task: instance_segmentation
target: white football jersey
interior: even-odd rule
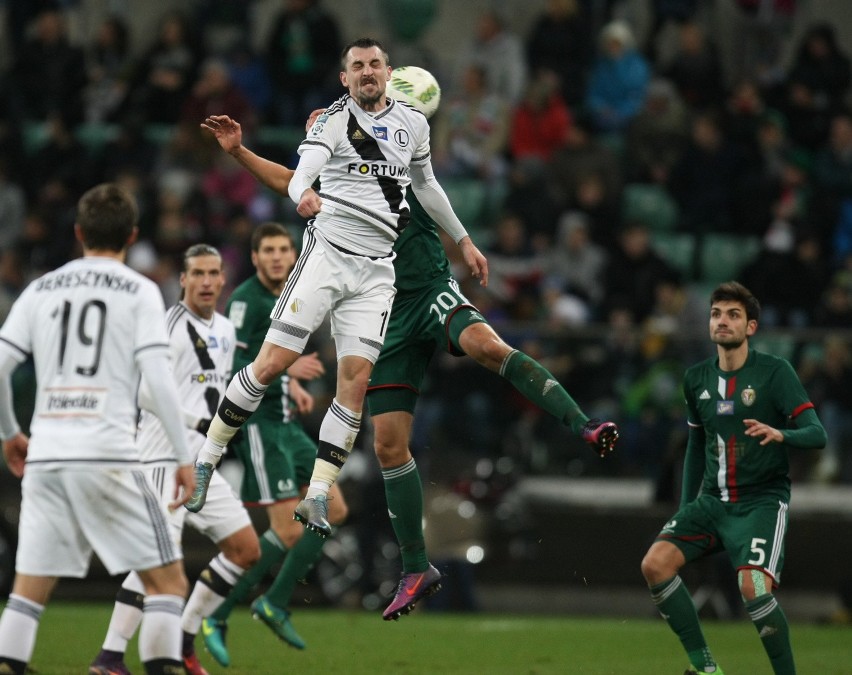
[[[347,93],[319,116],[298,149],[300,154],[307,148],[318,148],[330,158],[320,174],[322,209],[314,222],[325,238],[337,245],[356,253],[381,256],[389,254],[396,239],[408,224],[411,212],[405,200],[406,188],[411,184],[410,167],[412,163],[426,163],[430,161],[429,125],[424,115],[411,106],[389,98],[387,107],[377,113],[366,113]]]
[[[172,374],[177,384],[179,397],[184,411],[193,417],[212,419],[231,376],[236,339],[233,322],[217,312],[208,321],[192,312],[182,301],[169,309],[166,316]],[[142,461],[148,464],[163,462],[173,462],[174,453],[164,428],[158,417],[147,410],[143,410],[140,418],[138,442]],[[192,429],[187,429],[188,448],[194,461],[204,441],[204,435]]]
[[[139,460],[136,442],[137,394],[140,378],[136,357],[147,350],[161,350],[165,353],[168,348],[162,296],[155,283],[112,258],[85,257],[70,262],[32,282],[18,298],[0,332],[0,337],[22,361],[31,353],[34,359],[37,379],[37,391],[27,461],[28,468],[54,468],[75,463],[104,465],[135,464]]]

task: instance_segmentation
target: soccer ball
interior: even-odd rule
[[[441,90],[437,81],[430,72],[422,68],[414,66],[405,66],[393,69],[387,89],[387,95],[395,99],[408,103],[420,111],[428,118],[432,116],[438,108],[440,102]]]

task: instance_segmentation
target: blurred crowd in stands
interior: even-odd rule
[[[624,430],[619,456],[603,468],[578,451],[573,473],[605,472],[660,477],[674,476],[685,433],[679,380],[685,365],[711,354],[706,333],[708,292],[719,281],[737,277],[754,291],[763,304],[760,345],[789,358],[800,371],[831,436],[830,448],[819,457],[803,458],[799,478],[852,481],[852,341],[847,331],[852,325],[852,109],[849,104],[850,60],[829,23],[808,24],[791,45],[800,10],[797,0],[652,0],[652,26],[641,39],[616,0],[547,0],[528,31],[520,34],[500,10],[483,10],[449,67],[436,71],[443,88],[442,106],[432,121],[433,166],[462,219],[490,260],[492,279],[488,289],[465,284],[469,298],[519,346],[543,360],[585,407],[614,417]],[[109,16],[83,45],[70,39],[65,14],[78,2],[7,2],[8,67],[0,71],[0,318],[29,279],[76,256],[71,226],[78,196],[97,181],[115,180],[136,195],[141,208],[140,241],[131,252],[130,264],[159,281],[167,303],[177,300],[180,252],[201,240],[221,247],[233,286],[252,273],[248,240],[255,224],[272,219],[303,227],[289,200],[265,190],[198,129],[208,114],[228,114],[242,123],[246,146],[292,167],[307,114],[343,94],[338,79],[340,49],[348,39],[322,0],[282,0],[263,50],[252,48],[251,0],[197,2],[193,13],[163,12],[155,39],[137,47],[132,16]],[[566,470],[564,431],[479,375],[443,377],[461,365],[439,358],[415,441],[427,445],[464,443],[483,455],[508,442],[528,470]],[[735,7],[733,71],[726,69],[712,30],[712,6],[724,1]],[[408,43],[402,54],[428,54],[415,29],[389,39]],[[398,0],[397,7],[414,9],[437,12],[438,2]],[[402,63],[391,49],[394,64],[439,68],[429,61]],[[451,410],[467,410],[465,418],[444,419]],[[483,438],[469,439],[474,426]]]

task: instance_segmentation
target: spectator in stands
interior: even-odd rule
[[[716,113],[702,112],[694,118],[691,131],[691,140],[680,160],[673,170],[669,187],[680,206],[683,225],[690,231],[703,232],[714,230],[730,230],[732,221],[732,204],[741,166],[740,157],[735,148],[727,140],[720,126]]]
[[[96,32],[94,40],[87,51],[87,84],[84,92],[85,110],[85,121],[92,123],[102,123],[114,121],[115,115],[126,98],[133,65],[130,50],[128,25],[118,16],[110,16],[103,21]]]
[[[852,442],[852,349],[847,339],[840,336],[828,336],[823,343],[822,357],[818,365],[819,369],[808,386],[809,390],[814,392],[814,401],[826,430],[828,441],[815,468],[814,479],[824,482],[839,480],[845,483],[852,482],[852,452],[849,447]]]
[[[823,224],[823,241],[831,246],[834,262],[839,264],[845,261],[848,254],[852,253],[852,113],[842,112],[834,116],[831,122],[830,142],[818,151],[815,157],[812,175],[814,190],[814,211],[812,215],[816,223]]]
[[[508,167],[505,157],[510,121],[510,109],[507,101],[498,94],[488,90],[485,71],[479,65],[470,65],[466,71],[462,92],[443,105],[440,115],[436,116],[432,141],[433,163],[437,174],[450,177],[474,177],[489,180],[501,180],[505,175]]]
[[[268,120],[273,93],[272,86],[264,58],[253,50],[247,39],[243,38],[236,42],[228,52],[226,57],[231,79],[234,85],[248,100],[255,112],[259,122]]]
[[[239,120],[244,132],[249,135],[256,126],[257,116],[250,102],[232,81],[227,63],[222,58],[207,58],[200,67],[198,77],[182,105],[179,122],[194,127],[209,116],[225,113]]]
[[[614,195],[620,193],[622,186],[622,171],[620,158],[613,149],[602,142],[594,134],[591,121],[585,116],[577,116],[572,124],[565,146],[555,152],[549,164],[547,175],[547,187],[554,202],[560,211],[573,207],[572,197],[576,192],[581,179],[591,174],[596,174],[604,180],[606,194]]]
[[[29,281],[25,273],[25,266],[20,253],[16,248],[1,248],[0,253],[0,325],[4,322],[15,300]]]
[[[23,188],[15,182],[10,171],[10,167],[5,157],[0,153],[0,250],[5,250],[12,246],[20,236],[23,229],[26,210],[26,197]]]
[[[769,327],[788,327],[803,328],[812,325],[817,307],[817,299],[822,298],[829,281],[830,270],[826,265],[819,237],[809,231],[799,232],[770,229],[764,240],[764,247],[757,259],[743,270],[741,276],[743,283],[750,283],[749,288],[761,288],[762,324]]]
[[[660,32],[672,21],[681,26],[692,21],[698,8],[698,0],[653,0],[652,7],[652,24],[646,39],[646,47],[645,51],[652,66],[658,67],[658,41]]]
[[[468,43],[460,51],[456,62],[462,65],[458,77],[460,88],[464,88],[471,66],[477,66],[484,73],[486,90],[513,105],[517,104],[522,98],[527,80],[528,69],[523,44],[517,35],[508,28],[505,18],[497,10],[489,9],[479,15],[474,33]]]
[[[533,249],[538,253],[547,251],[554,242],[556,230],[556,223],[559,211],[549,190],[541,190],[548,176],[548,167],[537,160],[519,160],[511,163],[506,196],[502,201],[502,212],[519,217],[526,225]]]
[[[46,121],[46,138],[30,156],[27,165],[27,181],[25,187],[29,199],[35,198],[44,191],[45,186],[54,183],[61,183],[69,190],[73,192],[69,206],[73,207],[77,196],[81,195],[87,185],[91,185],[90,173],[91,165],[86,148],[76,139],[70,121],[60,111],[50,113]]]
[[[536,18],[526,41],[526,51],[530,69],[534,72],[544,68],[554,69],[559,78],[560,90],[563,98],[570,107],[582,104],[586,88],[586,81],[594,53],[593,30],[588,3],[577,0],[547,0],[544,10]]]
[[[195,78],[198,56],[187,21],[183,15],[177,12],[169,12],[161,20],[156,39],[139,61],[131,83],[127,114],[146,123],[173,124],[179,119],[181,108]]]
[[[808,82],[796,76],[789,78],[781,89],[783,94],[778,106],[779,110],[783,113],[788,125],[788,132],[791,142],[812,152],[818,151],[825,143],[829,136],[832,117],[837,111],[827,106],[825,101]]]
[[[321,107],[327,107],[334,100],[344,93],[338,79],[340,68],[339,57],[343,45],[336,19],[322,8],[320,0],[282,0],[283,9],[276,17],[267,42],[265,54],[268,73],[273,84],[274,111],[273,118],[277,124],[302,126],[312,110]]]
[[[671,277],[675,272],[667,262],[651,248],[650,231],[646,225],[635,222],[630,222],[625,224],[619,236],[617,249],[611,251],[605,274],[605,311],[621,308],[628,310],[636,324],[642,324],[652,312],[656,301],[656,287],[661,280]]]
[[[843,52],[838,44],[835,27],[828,23],[819,23],[810,27],[800,40],[795,58],[789,70],[789,78],[807,85],[821,105],[833,110],[837,109],[843,104],[850,85],[850,59]]]
[[[489,264],[489,281],[488,290],[517,319],[519,301],[538,296],[538,286],[541,276],[542,259],[531,247],[525,225],[520,219],[512,215],[505,215],[496,223],[493,243],[487,248]]]
[[[678,29],[678,46],[670,62],[661,68],[661,74],[672,81],[676,87],[683,101],[693,110],[703,110],[717,106],[724,96],[724,84],[721,62],[715,46],[708,38],[701,26],[693,21],[685,21]]]
[[[814,326],[822,328],[848,329],[852,324],[852,288],[839,277],[840,273],[836,273],[830,282],[823,295],[815,312]]]
[[[807,158],[804,152],[790,147],[786,132],[786,121],[778,111],[769,108],[760,120],[752,144],[740,146],[743,159],[741,178],[735,188],[736,198],[733,215],[737,230],[744,234],[762,235],[773,220],[773,210],[777,210],[774,219],[787,220],[804,216],[803,210],[807,203]]]
[[[558,76],[552,71],[545,68],[537,71],[528,84],[525,96],[513,112],[509,137],[509,148],[513,161],[532,159],[547,162],[555,151],[564,146],[567,140],[572,122],[572,114],[559,92]]]
[[[622,218],[620,193],[609,192],[609,184],[605,176],[597,172],[591,172],[579,177],[574,193],[571,195],[570,208],[582,213],[587,217],[592,238],[597,243],[609,249],[616,246]]]
[[[542,287],[549,318],[556,323],[586,323],[599,317],[604,294],[604,273],[607,261],[607,251],[591,240],[588,218],[581,212],[569,211],[560,216],[556,241],[543,259],[542,271],[543,275]]]
[[[71,43],[68,37],[64,18],[60,10],[47,8],[41,11],[36,18],[33,36],[24,43],[13,66],[15,83],[13,93],[17,95],[23,117],[35,121],[44,121],[52,114],[61,113],[74,125],[83,119],[82,93],[86,83],[84,51]]]
[[[767,104],[756,82],[750,79],[742,79],[733,86],[723,105],[721,115],[721,123],[726,137],[733,146],[740,147],[752,147],[755,141],[757,130],[768,108]]]
[[[632,121],[627,130],[625,145],[625,170],[629,181],[667,185],[673,168],[679,160],[687,144],[689,136],[689,123],[686,109],[671,82],[661,78],[656,78],[649,84],[647,96],[643,108]]]
[[[639,112],[644,102],[651,73],[648,63],[636,48],[633,32],[626,22],[615,21],[608,24],[602,29],[600,37],[600,51],[590,75],[585,103],[596,129],[603,132],[619,133],[625,130],[631,121]]]
[[[784,80],[784,66],[783,62],[784,50],[791,31],[798,8],[798,0],[735,0],[733,4],[739,10],[735,15],[735,20],[727,28],[732,34],[733,63],[737,64],[736,78],[754,78],[763,89],[771,87]]]

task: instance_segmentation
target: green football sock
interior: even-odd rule
[[[287,554],[287,548],[272,529],[268,529],[260,539],[261,554],[257,563],[245,572],[239,579],[226,598],[213,613],[211,617],[219,621],[226,621],[235,606],[247,598],[252,589],[259,584],[269,570],[284,559]]]
[[[318,559],[326,539],[318,533],[306,528],[298,542],[291,548],[280,570],[273,583],[264,595],[274,605],[283,609],[287,608],[290,603],[295,585],[306,576]]]
[[[581,410],[578,405],[551,373],[539,363],[521,351],[513,350],[506,358],[501,366],[499,374],[513,385],[529,400],[570,427],[575,434],[580,434],[584,425],[589,419]]]
[[[429,565],[426,553],[425,542],[422,525],[423,519],[423,493],[421,480],[414,458],[400,467],[382,470],[389,515],[400,549],[404,573],[424,572]]]
[[[771,662],[775,675],[795,675],[796,671],[793,656],[788,623],[786,617],[777,601],[772,594],[766,594],[747,602],[745,606],[760,637],[766,652]]]
[[[652,598],[660,613],[681,642],[687,654],[691,664],[700,672],[714,672],[716,664],[705,641],[695,606],[689,593],[679,576],[675,576],[671,579],[650,587]]]

